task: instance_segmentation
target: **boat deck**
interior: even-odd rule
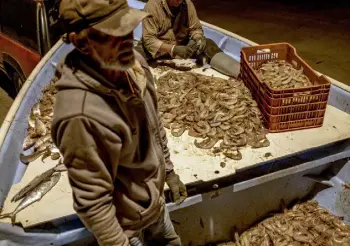
[[[241,151],[243,158],[239,161],[230,160],[222,156],[214,156],[207,151],[196,148],[193,143],[195,139],[188,136],[186,131],[181,137],[177,138],[173,137],[167,129],[169,144],[168,145],[171,152],[171,158],[174,163],[176,171],[186,185],[196,186],[196,184],[206,182],[214,182],[218,179],[234,175],[238,172],[242,172],[247,169],[273,161],[283,159],[296,154],[302,152],[328,145],[343,140],[350,139],[350,115],[328,104],[323,127],[318,128],[281,133],[268,134],[267,136],[271,143],[269,147],[258,149],[253,149],[249,147],[243,148]],[[23,227],[28,227],[73,215],[75,214],[72,205],[72,192],[68,180],[67,174],[63,173],[60,181],[41,201],[36,203],[22,211],[17,216],[17,222],[21,223]],[[36,176],[57,164],[57,161],[52,161],[48,159],[44,163],[39,159],[30,164],[21,180],[18,184],[13,185],[5,202],[3,213],[12,212],[16,207],[18,203],[11,203],[10,200],[15,193],[24,186]],[[200,67],[192,71],[194,72],[221,77],[226,77],[209,68],[204,73]],[[4,219],[2,222],[10,223],[10,219]],[[160,76],[160,74],[154,71],[155,76]],[[221,165],[224,161],[225,165]]]
[[[278,207],[281,199],[288,201],[306,196],[311,190],[314,184],[314,180],[305,179],[304,174],[317,174],[333,165],[340,168],[350,155],[350,140],[342,141],[349,138],[350,109],[349,104],[350,87],[329,77],[332,83],[324,125],[320,128],[293,132],[267,135],[272,145],[268,148],[252,150],[248,147],[242,151],[243,158],[240,162],[227,161],[225,167],[221,167],[222,159],[212,157],[197,149],[184,147],[192,145],[193,139],[187,137],[185,133],[181,138],[182,145],[176,143],[181,139],[174,139],[169,135],[169,143],[175,168],[187,185],[190,196],[180,207],[170,203],[167,204],[173,220],[180,221],[181,225],[176,227],[181,236],[190,234],[189,241],[193,240],[193,235],[197,235],[198,241],[209,239],[222,240],[224,234],[228,237],[232,232],[232,225],[248,226]],[[9,198],[35,176],[56,164],[50,160],[32,162],[26,171],[24,165],[20,163],[19,158],[28,123],[26,119],[33,105],[39,98],[42,90],[54,74],[55,66],[73,47],[65,44],[60,40],[44,57],[26,81],[0,128],[0,173],[4,174],[0,180],[0,206],[4,205],[4,212],[11,212],[17,204],[9,204]],[[72,207],[71,192],[66,174],[63,174],[62,180],[39,202],[34,204],[18,214],[17,219],[25,228],[10,226],[8,220],[1,221],[0,226],[0,238],[23,245],[65,245],[91,236],[90,232],[84,227],[74,214]],[[256,43],[221,28],[202,22],[205,35],[217,43],[223,51],[238,61],[240,60],[240,51],[242,47],[256,45]],[[334,214],[348,218],[348,201],[344,195],[340,181],[348,182],[349,162],[344,166],[341,179],[334,177],[338,186],[319,192],[317,199]],[[127,0],[131,7],[142,9],[145,4],[135,0]],[[135,38],[140,39],[142,32],[141,23],[134,31]],[[209,75],[216,72],[209,69],[205,73]],[[194,221],[203,222],[202,218],[208,218],[202,223],[193,223]],[[47,221],[49,226],[40,224]],[[194,205],[185,209],[180,208]],[[184,151],[177,153],[179,149]]]

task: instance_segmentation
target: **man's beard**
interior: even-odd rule
[[[102,69],[109,70],[114,70],[125,71],[133,66],[135,61],[135,56],[133,56],[133,59],[129,59],[131,60],[127,63],[122,63],[118,60],[116,60],[112,62],[109,61],[109,62],[104,61],[99,55],[97,51],[93,49],[93,59],[97,61]]]

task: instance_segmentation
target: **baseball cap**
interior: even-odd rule
[[[146,17],[150,15],[149,14],[141,10],[130,8],[125,0],[62,0],[59,8],[60,18],[67,32],[77,32],[86,28],[91,27],[106,34],[117,37],[124,36],[132,32],[135,27]]]

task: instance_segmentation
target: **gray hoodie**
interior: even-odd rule
[[[128,238],[133,235],[135,231],[141,230],[156,221],[164,207],[164,199],[163,194],[166,172],[173,169],[167,144],[166,134],[160,119],[157,107],[157,98],[152,75],[145,60],[135,51],[136,58],[140,63],[145,72],[147,80],[146,87],[142,96],[138,93],[131,93],[130,84],[122,77],[114,83],[106,80],[90,62],[77,51],[73,51],[66,58],[57,71],[60,76],[59,80],[56,84],[58,91],[52,126],[52,137],[64,158],[73,192],[74,208],[86,227],[94,234],[100,245],[129,245]],[[133,80],[136,89],[138,84]]]

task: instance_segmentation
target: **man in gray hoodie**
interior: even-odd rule
[[[181,245],[180,240],[174,229],[165,206],[163,191],[166,181],[171,191],[175,202],[180,203],[187,197],[186,188],[174,171],[167,145],[167,138],[157,108],[157,99],[152,75],[147,64],[140,54],[133,50],[133,30],[143,18],[148,16],[145,12],[129,8],[125,0],[62,0],[60,7],[60,17],[67,30],[67,39],[76,47],[58,67],[59,81],[55,83],[58,90],[52,126],[52,138],[63,155],[73,193],[74,207],[81,220],[94,235],[101,246],[133,245],[143,245],[151,241],[153,245]]]

